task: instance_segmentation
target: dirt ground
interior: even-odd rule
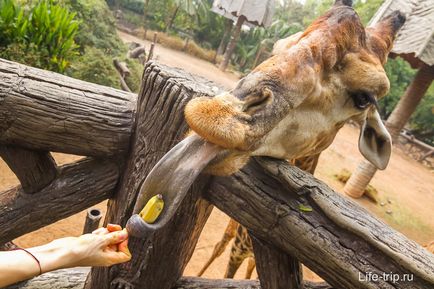
[[[410,158],[403,152],[395,148],[388,168],[384,171],[379,171],[373,179],[372,184],[379,192],[380,199],[385,202],[386,206],[376,205],[366,199],[354,200],[359,204],[388,224],[408,237],[423,245],[434,239],[434,177],[432,171]],[[334,142],[321,156],[316,175],[320,179],[324,181],[338,192],[342,191],[343,185],[335,179],[334,175],[340,173],[344,168],[353,172],[362,157],[357,149],[358,130],[351,126],[345,126],[338,134]],[[203,76],[228,88],[233,87],[237,79],[234,74],[224,73],[212,64],[192,57],[181,52],[171,50],[157,45],[155,51],[156,59],[165,64],[182,68],[190,72]],[[229,219],[225,214],[215,208],[204,229],[192,258],[185,271],[185,275],[196,275],[211,254],[215,243],[220,240]],[[15,240],[18,245],[25,247],[38,245],[63,236],[80,235],[84,223],[85,211],[34,232],[21,237]],[[221,278],[224,273],[229,254],[229,246],[224,254],[214,262],[203,277]],[[2,161],[0,161],[0,189],[3,190],[18,183],[14,175]],[[61,154],[54,154],[56,161],[60,164],[75,161],[78,157]],[[144,42],[136,37],[119,32],[120,36],[127,42],[131,41]],[[235,278],[243,278],[247,262],[245,262]],[[308,279],[317,279],[313,273],[306,271],[304,276]],[[105,212],[106,202],[96,206]],[[385,213],[389,208],[393,212],[390,214]]]

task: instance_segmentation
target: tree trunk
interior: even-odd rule
[[[144,0],[143,18],[143,27],[145,31],[145,38],[144,38],[146,41],[146,32],[148,28],[147,21],[148,12],[149,0]]]
[[[184,107],[191,98],[197,95],[213,95],[212,90],[214,84],[175,68],[171,68],[148,61],[145,67],[141,90],[139,95],[135,129],[131,139],[131,151],[114,199],[110,201],[105,223],[117,223],[124,226],[132,213],[139,187],[154,166],[164,155],[168,151],[183,138],[188,128],[184,120]],[[182,203],[173,221],[157,232],[148,241],[131,238],[129,246],[133,256],[132,261],[109,269],[105,268],[92,268],[91,282],[87,288],[97,289],[116,288],[116,286],[130,286],[126,288],[157,289],[170,289],[181,276],[184,269],[193,252],[200,233],[210,213],[212,208],[208,202],[200,198],[200,192],[204,183],[199,181],[193,187]]]
[[[388,119],[386,123],[386,127],[392,136],[392,142],[394,142],[398,139],[400,132],[408,121],[428,89],[434,78],[434,66],[430,66],[424,65],[417,73],[413,80],[406,90],[405,94],[401,98]],[[376,167],[366,160],[362,160],[355,171],[347,182],[344,188],[344,192],[348,195],[355,198],[361,197],[364,193],[364,191],[374,176],[377,170]]]
[[[368,161],[364,159],[361,160],[356,169],[351,175],[347,181],[344,187],[343,191],[349,196],[354,198],[358,198],[362,197],[366,188],[375,174],[378,169]]]
[[[396,140],[400,132],[408,121],[415,110],[428,89],[434,78],[434,66],[429,66],[425,65],[421,68],[420,68],[415,77],[407,89],[405,93],[401,98],[388,119],[386,123],[386,126],[391,134],[394,141]]]
[[[217,50],[217,54],[215,55],[221,55],[225,52],[226,48],[227,39],[229,36],[232,30],[233,24],[233,20],[226,18],[225,21],[225,28],[224,33],[221,40]]]
[[[234,30],[230,40],[227,47],[226,51],[224,55],[224,58],[222,62],[219,67],[221,71],[225,71],[228,65],[233,52],[236,46],[240,33],[242,25],[246,19],[245,16],[241,15],[242,16],[239,16]]]
[[[170,18],[168,23],[166,27],[165,28],[165,32],[168,32],[171,28],[176,17],[179,9],[179,6],[176,6],[176,7]]]

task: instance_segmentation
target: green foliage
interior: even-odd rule
[[[145,5],[145,1],[143,0],[121,0],[123,1],[118,1],[121,7],[122,7],[129,10],[139,14],[143,14]]]
[[[254,63],[256,56],[260,57],[262,55],[263,57],[259,59],[259,62],[268,57],[272,49],[275,42],[280,39],[288,36],[302,30],[301,24],[294,22],[290,24],[282,20],[275,20],[269,28],[256,27],[248,31],[241,34],[240,39],[237,43],[234,57],[232,58],[233,64],[240,70],[246,72],[253,67],[252,66],[260,63]],[[256,55],[261,48],[266,52],[260,55]]]
[[[71,77],[87,81],[106,86],[108,86],[120,89],[119,75],[113,64],[113,58],[105,53],[103,50],[92,47],[86,47],[85,51],[83,55],[75,59],[67,73]],[[130,76],[126,78],[126,82],[130,89],[135,92],[139,91],[141,80],[141,75],[143,70],[143,66],[133,59],[121,59],[126,62],[131,74]]]
[[[101,50],[93,47],[86,47],[84,54],[79,57],[75,59],[67,73],[71,77],[111,87],[120,88],[119,77],[117,72],[113,64],[113,59]]]
[[[384,1],[385,0],[376,0],[362,1],[358,0],[357,2],[356,0],[354,7],[356,11],[359,15],[364,25],[367,25],[369,21],[374,15],[375,13]]]
[[[14,1],[10,0],[0,0],[0,46],[4,47],[12,43],[17,40],[23,41],[25,37],[28,21],[24,15],[24,10],[19,7],[20,6],[15,5]]]
[[[23,52],[32,54],[23,58],[31,59],[39,57],[37,61],[34,59],[33,64],[36,66],[54,71],[63,72],[68,65],[71,58],[76,55],[78,47],[73,39],[78,31],[79,23],[75,18],[75,13],[71,13],[65,8],[51,0],[41,0],[27,11],[21,8],[15,1],[9,0],[0,0],[0,43],[3,57],[8,58],[8,53],[11,53],[11,57],[17,58],[20,53],[16,47],[21,47]]]
[[[394,59],[389,59],[385,66],[385,69],[389,79],[390,83],[390,88],[389,92],[387,96],[380,100],[379,104],[380,108],[380,112],[383,118],[387,119],[390,114],[402,95],[404,94],[405,90],[412,80],[415,74],[415,72],[410,66],[407,62],[400,58]]]
[[[415,112],[412,116],[410,120],[410,127],[414,135],[421,140],[430,144],[434,146],[434,85],[432,84],[428,90],[426,94],[417,108]]]
[[[64,0],[66,6],[76,13],[78,18],[82,20],[82,24],[78,33],[75,39],[76,41],[81,47],[81,52],[88,46],[94,47],[102,50],[111,55],[116,55],[126,50],[121,40],[118,36],[116,30],[116,23],[113,15],[104,0]]]
[[[142,72],[143,73],[144,66],[137,61],[133,59],[124,59],[131,73],[126,79],[126,82],[129,88],[134,92],[138,93],[140,88]]]
[[[46,50],[40,48],[33,44],[27,44],[16,42],[18,43],[12,43],[4,47],[0,47],[0,58],[8,59],[12,61],[23,63],[30,66],[42,68],[45,68],[46,64],[46,55],[48,54]]]
[[[29,23],[27,27],[26,38],[27,41],[39,47],[46,49],[50,58],[47,64],[47,69],[56,71],[63,72],[68,65],[68,61],[75,55],[78,47],[74,40],[74,38],[78,30],[79,22],[74,19],[76,14],[70,12],[65,8],[55,4],[52,0],[43,0],[33,7],[29,16]]]

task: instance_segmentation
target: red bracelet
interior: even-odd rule
[[[39,275],[43,274],[42,273],[42,270],[40,262],[32,253],[27,250],[23,248],[18,247],[11,250],[18,251],[16,250],[21,250],[25,252],[31,256],[37,263],[39,268]]]

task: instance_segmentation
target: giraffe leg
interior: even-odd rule
[[[250,257],[248,260],[248,263],[246,272],[245,279],[251,279],[252,274],[254,269],[255,269],[256,265],[255,259],[254,257]]]
[[[225,274],[225,278],[233,278],[235,275],[238,269],[244,260],[249,257],[253,257],[253,249],[251,241],[247,231],[243,226],[239,225],[237,230],[237,234],[234,242],[231,249],[230,258]]]
[[[202,276],[203,274],[216,258],[220,256],[224,251],[227,245],[230,241],[231,239],[235,237],[236,232],[238,225],[238,223],[232,219],[231,218],[225,230],[225,232],[222,238],[215,246],[212,255],[203,267],[198,274],[198,277]]]

